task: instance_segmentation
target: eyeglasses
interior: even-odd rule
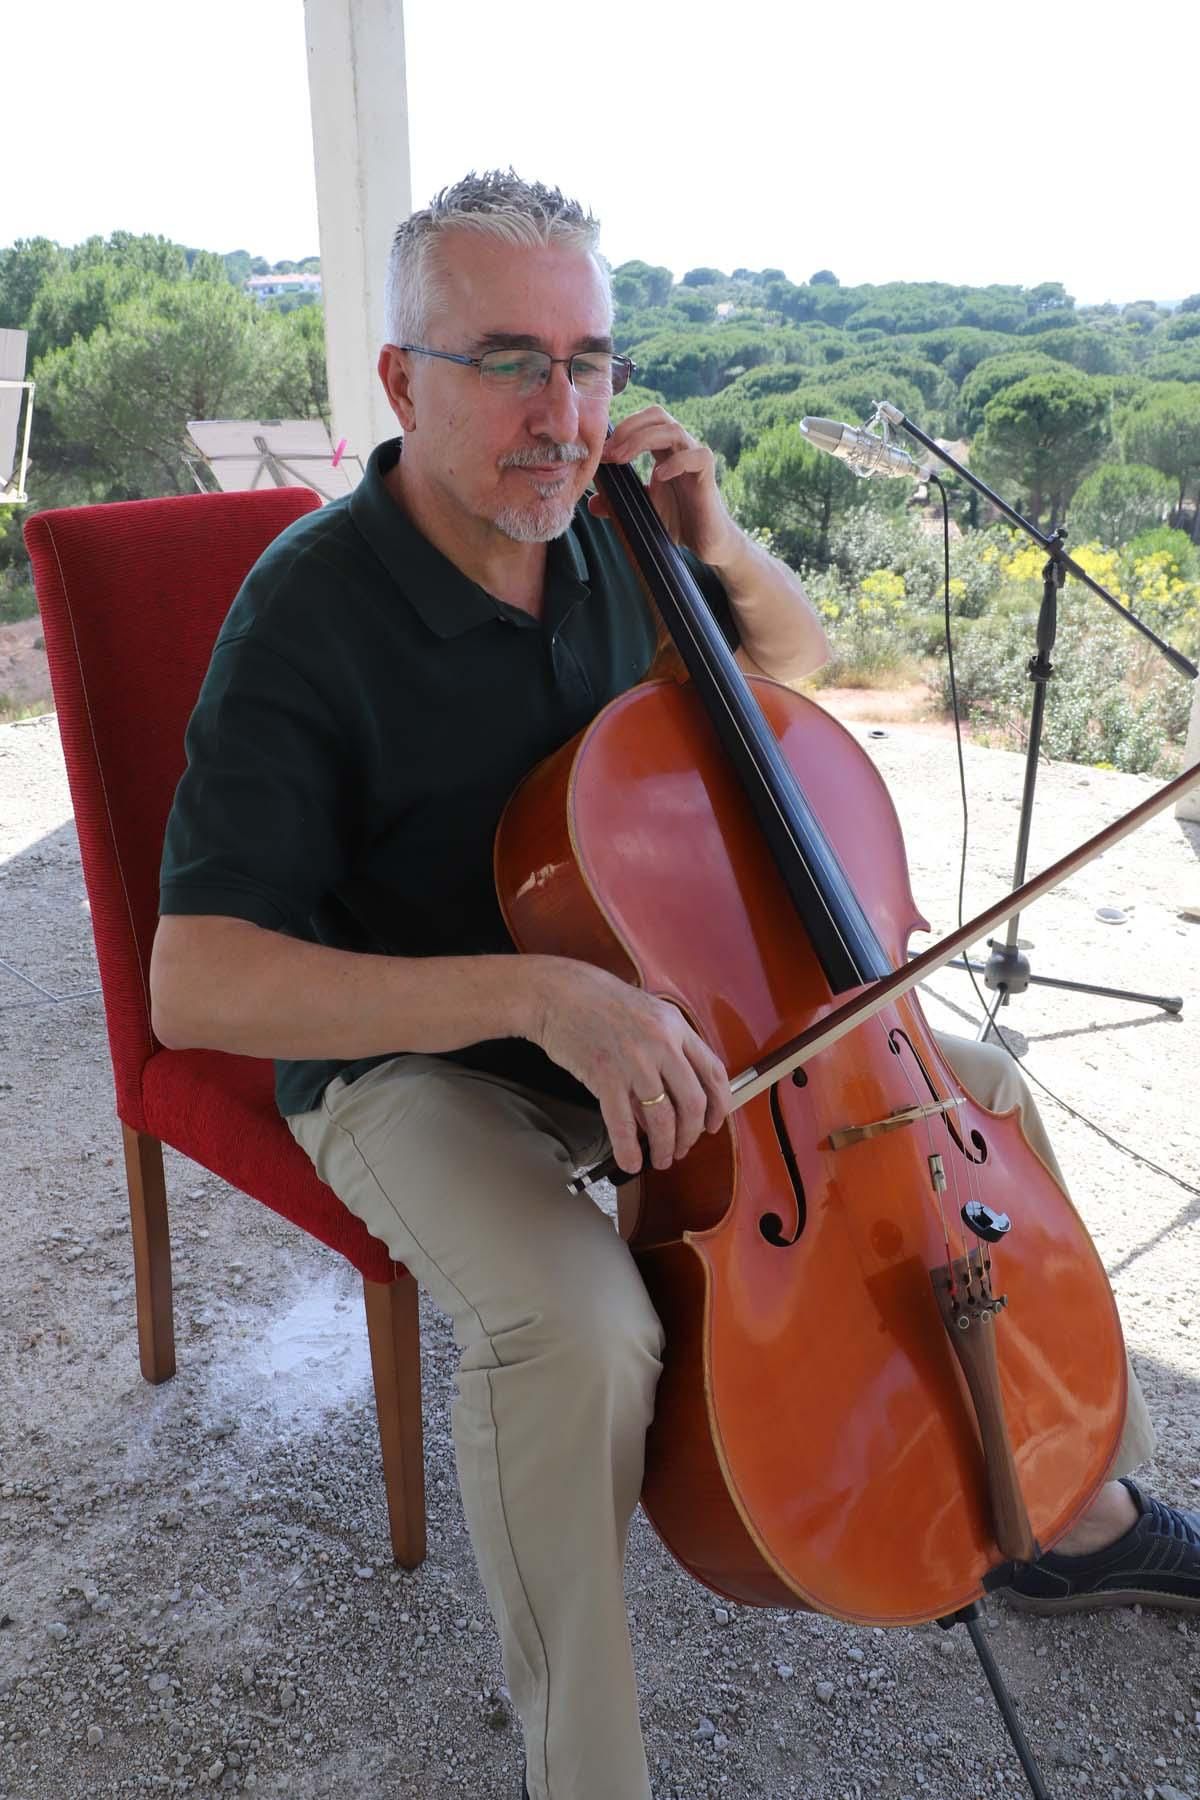
[[[554,364],[567,366],[569,380],[577,392],[585,396],[616,395],[623,391],[637,368],[630,358],[601,351],[578,352],[567,358],[555,358],[543,351],[520,349],[494,349],[476,357],[434,350],[413,344],[396,346],[401,350],[478,368],[481,382],[488,389],[524,398],[535,394],[548,384]]]

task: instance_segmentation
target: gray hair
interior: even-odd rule
[[[523,180],[511,169],[471,173],[438,193],[427,208],[409,215],[396,230],[389,259],[385,297],[385,341],[395,344],[420,342],[439,297],[440,275],[435,252],[438,236],[447,231],[472,230],[517,247],[537,248],[553,243],[592,254],[611,297],[610,272],[598,249],[599,221],[578,202],[564,197],[559,189]]]

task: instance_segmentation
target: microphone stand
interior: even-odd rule
[[[1013,508],[893,406],[881,402],[876,416],[902,429],[978,491],[1047,552],[1048,559],[1043,569],[1043,597],[1037,624],[1035,653],[1027,666],[1034,687],[1012,888],[1017,890],[1024,881],[1047,687],[1054,672],[1050,659],[1057,633],[1057,596],[1069,572],[1151,641],[1179,673],[1195,679],[1200,672],[1188,658],[1168,644],[1065,553],[1065,528],[1060,526],[1047,534]],[[1182,997],[1158,995],[1031,973],[1029,958],[1018,949],[1019,913],[1008,919],[1004,940],[988,939],[990,954],[986,964],[965,958],[945,966],[983,973],[986,986],[997,995],[978,1034],[979,1042],[988,1038],[1000,1008],[1032,984],[1155,1006],[1174,1016],[1182,1012]]]

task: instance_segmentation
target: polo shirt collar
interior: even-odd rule
[[[401,455],[401,439],[390,439],[377,446],[370,456],[363,477],[349,497],[350,518],[387,569],[425,625],[442,639],[458,636],[483,623],[502,617],[537,626],[531,616],[496,599],[464,574],[413,526],[387,490],[384,479]],[[589,591],[587,563],[573,527],[547,546],[546,613],[560,616]]]

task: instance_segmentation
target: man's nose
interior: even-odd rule
[[[529,404],[529,418],[531,427],[537,434],[553,436],[560,442],[570,443],[575,440],[578,430],[579,408],[578,396],[570,380],[567,367],[557,363],[550,370],[548,379]]]

